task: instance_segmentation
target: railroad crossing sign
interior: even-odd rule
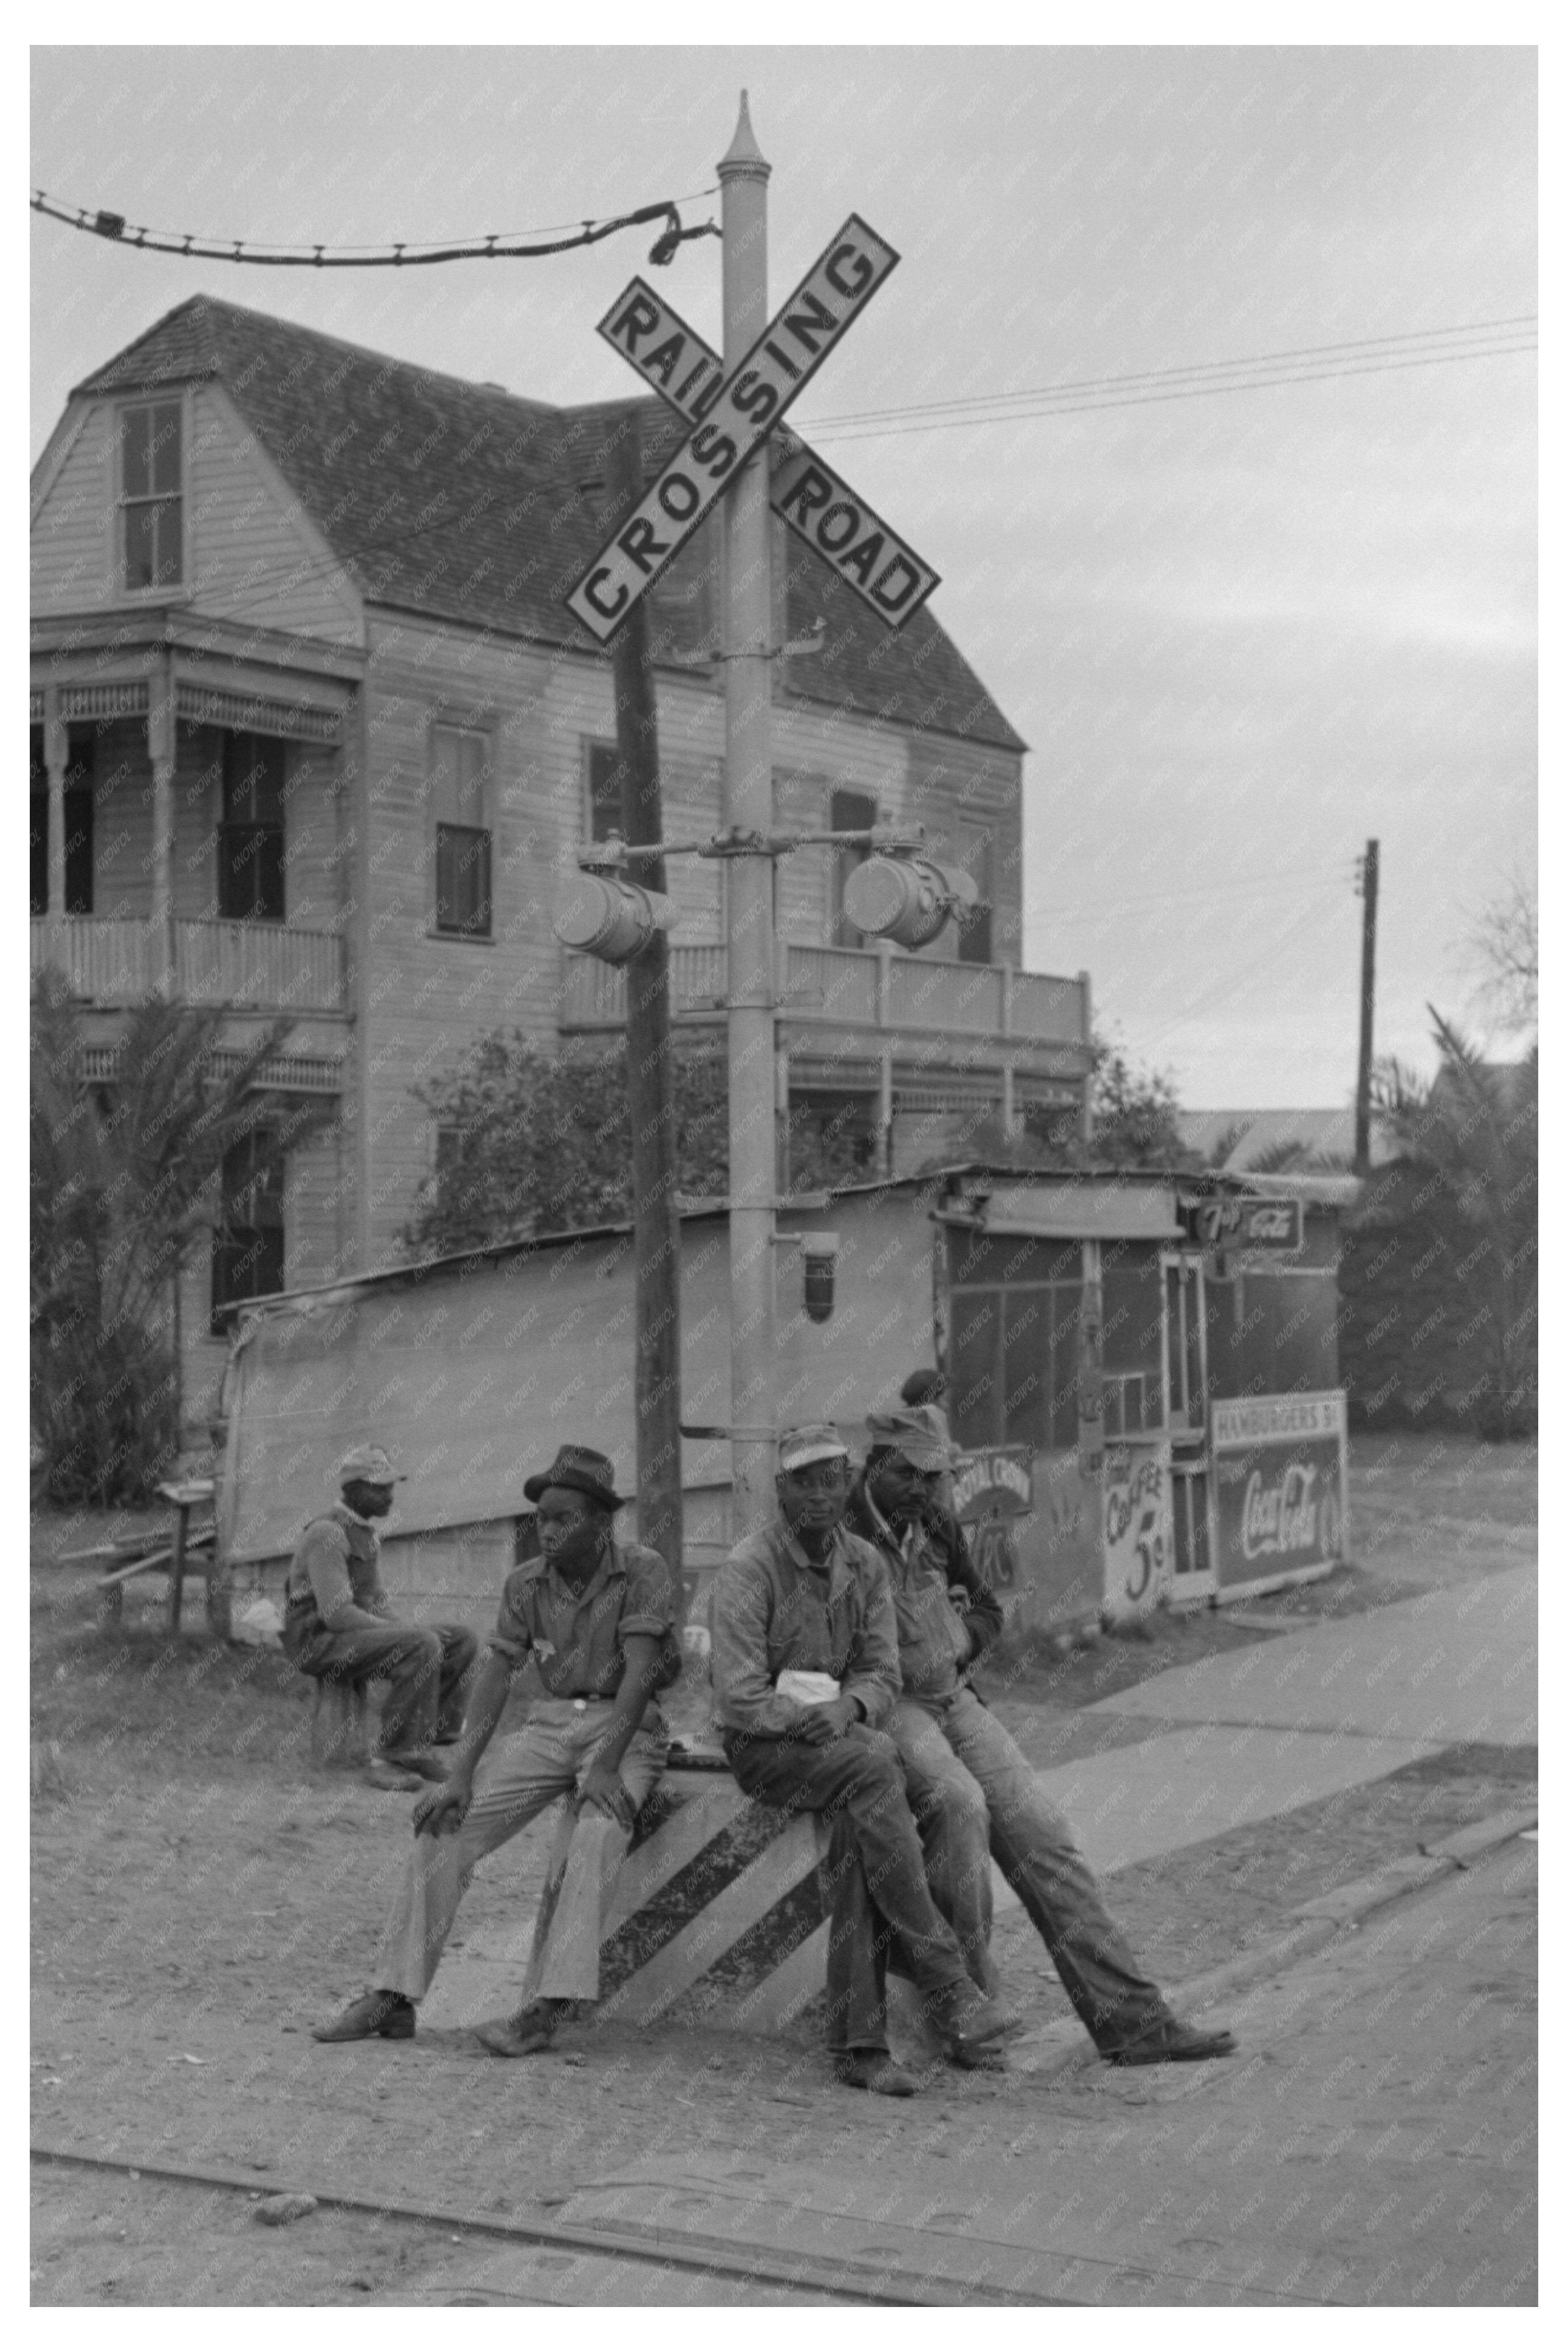
[[[771,472],[770,502],[773,509],[884,623],[902,627],[940,583],[940,577],[829,465],[786,427],[779,426],[772,436],[779,459]],[[723,381],[721,360],[645,279],[636,277],[599,325],[598,331],[689,425],[700,425]]]
[[[694,428],[627,519],[568,593],[565,604],[599,644],[606,643],[629,608],[666,571],[747,459],[767,436],[899,261],[897,252],[853,214],[729,377],[714,381],[715,355],[676,324],[688,340],[679,383],[658,385],[687,415],[689,400],[698,413]],[[842,486],[797,442],[780,480],[794,507],[786,519],[825,554],[853,560],[852,572],[835,564],[884,620],[905,619],[936,583],[934,576],[858,500],[834,498]],[[624,331],[616,344],[653,381],[636,355],[637,337]],[[635,286],[600,325],[604,333],[620,315]],[[680,353],[670,354],[670,375],[675,377]],[[816,535],[833,521],[826,544]]]

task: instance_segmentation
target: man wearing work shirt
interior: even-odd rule
[[[415,1843],[384,1932],[370,1989],[314,2037],[324,2042],[413,2036],[416,2004],[428,1990],[465,1890],[479,1860],[510,1838],[559,1796],[569,1798],[577,1821],[558,1895],[516,2015],[479,2028],[480,2039],[500,2056],[521,2056],[546,2047],[568,2006],[598,1998],[600,1923],[639,1809],[663,1769],[668,1743],[656,1696],[680,1674],[677,1581],[663,1559],[647,1547],[615,1542],[611,1525],[620,1504],[609,1459],[587,1447],[563,1444],[550,1468],[525,1480],[523,1494],[536,1505],[542,1557],[510,1572],[447,1780],[414,1807]],[[512,1674],[531,1655],[546,1689],[476,1793],[474,1771],[500,1721]]]
[[[478,1647],[470,1630],[459,1623],[416,1624],[396,1619],[380,1577],[380,1541],[374,1525],[391,1510],[394,1486],[404,1479],[380,1444],[353,1448],[339,1465],[340,1503],[305,1528],[287,1574],[283,1648],[300,1671],[313,1679],[361,1687],[374,1678],[388,1685],[377,1749],[365,1770],[373,1785],[398,1790],[445,1778],[446,1765],[430,1752],[431,1744],[455,1742],[462,1725],[464,1695]]]
[[[869,1452],[849,1500],[847,1524],[877,1550],[886,1567],[898,1628],[901,1691],[888,1725],[905,1770],[911,1803],[927,1828],[932,1882],[940,1885],[972,1974],[988,1991],[997,1983],[988,1949],[992,1905],[990,1861],[994,1856],[1047,1946],[1065,1990],[1104,2058],[1121,2065],[1219,2057],[1235,2048],[1229,2032],[1196,2030],[1175,2020],[1157,1986],[1142,1973],[1071,1834],[1022,1752],[962,1677],[1002,1626],[1002,1610],[976,1573],[956,1522],[928,1526],[928,1498],[952,1466],[952,1452],[928,1407],[868,1417]],[[961,1557],[955,1571],[950,1543],[955,1534]]]
[[[715,1581],[711,1600],[712,1678],[726,1757],[742,1790],[771,1806],[824,1815],[834,1827],[828,1874],[834,1895],[827,1971],[829,2050],[840,2081],[900,2097],[919,2087],[888,2053],[885,2002],[886,1922],[956,2063],[972,2065],[1017,2022],[970,1982],[956,1937],[933,1903],[896,1751],[882,1727],[899,1690],[897,1634],[885,1573],[876,1552],[841,1527],[850,1478],[847,1449],[830,1424],[787,1431],[778,1443],[778,1519],[736,1546]]]

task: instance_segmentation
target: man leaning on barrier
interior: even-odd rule
[[[992,1910],[990,1862],[994,1856],[1047,1946],[1065,1990],[1104,2059],[1121,2065],[1205,2060],[1228,2054],[1236,2046],[1228,2032],[1195,2030],[1174,2018],[1158,1987],[1142,1973],[1064,1818],[1003,1726],[962,1678],[1003,1623],[1000,1608],[974,1570],[960,1532],[940,1514],[935,1530],[928,1524],[928,1500],[952,1465],[944,1430],[926,1407],[868,1417],[869,1453],[848,1501],[847,1526],[877,1549],[887,1573],[898,1630],[901,1690],[887,1726],[903,1765],[910,1798],[925,1828],[932,1881],[939,1884],[975,1982],[993,1991],[997,1980],[988,1950]],[[955,1577],[950,1540],[955,1532],[962,1554]]]
[[[558,1796],[569,1799],[577,1821],[547,1930],[537,1943],[521,2008],[511,2017],[479,2027],[479,2038],[499,2056],[520,2057],[547,2047],[563,2014],[576,2002],[598,1998],[601,1922],[638,1811],[663,1769],[668,1743],[657,1697],[681,1672],[677,1580],[657,1551],[613,1539],[613,1518],[620,1506],[610,1460],[587,1447],[563,1444],[549,1468],[526,1479],[523,1493],[536,1506],[542,1557],[511,1571],[445,1787],[428,1791],[414,1808],[415,1840],[384,1928],[370,1989],[313,2036],[321,2042],[414,2036],[416,2003],[428,1990],[464,1892],[479,1860],[516,1834]],[[513,1672],[531,1656],[547,1695],[531,1705],[522,1727],[503,1740],[494,1768],[476,1792],[475,1770],[500,1721]]]
[[[886,1944],[890,1931],[954,2063],[973,2065],[1018,2022],[971,1983],[956,1937],[933,1902],[896,1750],[882,1727],[899,1690],[897,1629],[879,1555],[841,1526],[849,1486],[848,1450],[829,1424],[790,1430],[778,1442],[778,1518],[735,1547],[715,1580],[711,1600],[712,1679],[726,1756],[742,1790],[768,1806],[821,1815],[833,1828],[827,1875],[834,1893],[827,1969],[829,2052],[841,2082],[893,2095],[910,2095],[918,2086],[888,2051],[885,1993]]]

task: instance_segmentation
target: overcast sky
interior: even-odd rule
[[[779,300],[851,209],[899,248],[903,261],[793,415],[944,576],[931,605],[1032,748],[1026,763],[1026,961],[1036,970],[1091,971],[1097,1007],[1138,1057],[1169,1069],[1194,1107],[1341,1104],[1354,1084],[1360,915],[1351,868],[1369,835],[1382,842],[1376,1046],[1429,1067],[1425,1001],[1462,1013],[1473,983],[1462,950],[1476,910],[1513,869],[1533,874],[1535,811],[1535,362],[1516,353],[994,422],[973,411],[935,431],[915,405],[1516,319],[1535,311],[1535,63],[1524,49],[34,50],[32,184],[161,228],[261,240],[376,243],[545,227],[690,194],[686,220],[703,219],[742,84],[770,163],[770,292]],[[323,275],[168,260],[110,247],[32,215],[32,455],[43,446],[72,382],[200,289],[415,361],[562,403],[624,394],[633,381],[592,328],[648,251],[647,231],[552,260]],[[688,244],[658,282],[694,325],[720,342],[718,241]],[[1360,367],[1353,350],[1307,365]]]

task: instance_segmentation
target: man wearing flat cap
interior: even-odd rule
[[[314,2037],[325,2042],[414,2036],[416,2004],[429,1988],[464,1892],[479,1863],[562,1796],[575,1810],[575,1830],[546,1933],[537,1942],[520,2011],[479,2031],[496,2055],[522,2056],[548,2046],[563,2013],[575,2002],[598,1999],[601,1917],[629,1843],[634,1818],[662,1771],[668,1743],[656,1696],[681,1673],[677,1579],[657,1551],[613,1538],[613,1519],[621,1504],[609,1458],[584,1445],[563,1444],[550,1467],[525,1479],[523,1493],[536,1506],[541,1557],[510,1571],[445,1786],[425,1793],[414,1810],[415,1841],[384,1932],[369,1990]],[[520,1728],[502,1741],[493,1767],[476,1791],[475,1770],[499,1724],[513,1673],[531,1657],[545,1689]]]
[[[811,1424],[784,1433],[778,1444],[778,1518],[734,1547],[711,1592],[712,1679],[725,1753],[741,1788],[768,1806],[824,1815],[834,1832],[826,1874],[833,1895],[827,1970],[829,2053],[838,2079],[854,2086],[902,2097],[919,2087],[888,2051],[884,1977],[889,1930],[954,2063],[973,2066],[1017,2021],[971,1983],[955,1935],[933,1902],[896,1750],[884,1727],[899,1691],[898,1638],[885,1569],[877,1551],[842,1527],[849,1486],[848,1450],[831,1424]]]
[[[870,1448],[848,1501],[847,1525],[878,1552],[887,1574],[898,1633],[901,1689],[887,1724],[905,1772],[910,1800],[925,1830],[931,1879],[950,1914],[974,1981],[991,1992],[998,1981],[988,1954],[993,1856],[1045,1942],[1068,1997],[1105,2059],[1121,2065],[1225,2056],[1235,2046],[1228,2032],[1198,2031],[1174,2018],[1157,1986],[1142,1974],[1063,1817],[1049,1800],[1026,1757],[965,1680],[968,1669],[1002,1628],[1002,1610],[975,1570],[957,1522],[928,1524],[928,1496],[952,1465],[945,1430],[928,1405],[868,1417]]]
[[[288,1570],[283,1645],[295,1665],[310,1677],[356,1687],[376,1679],[389,1685],[377,1749],[366,1774],[378,1786],[406,1789],[418,1778],[440,1781],[447,1767],[430,1749],[456,1739],[461,1727],[466,1681],[478,1650],[473,1634],[460,1623],[417,1625],[396,1619],[380,1579],[380,1541],[375,1526],[391,1509],[394,1486],[403,1480],[382,1446],[363,1444],[344,1454],[338,1470],[341,1501],[305,1528]]]

